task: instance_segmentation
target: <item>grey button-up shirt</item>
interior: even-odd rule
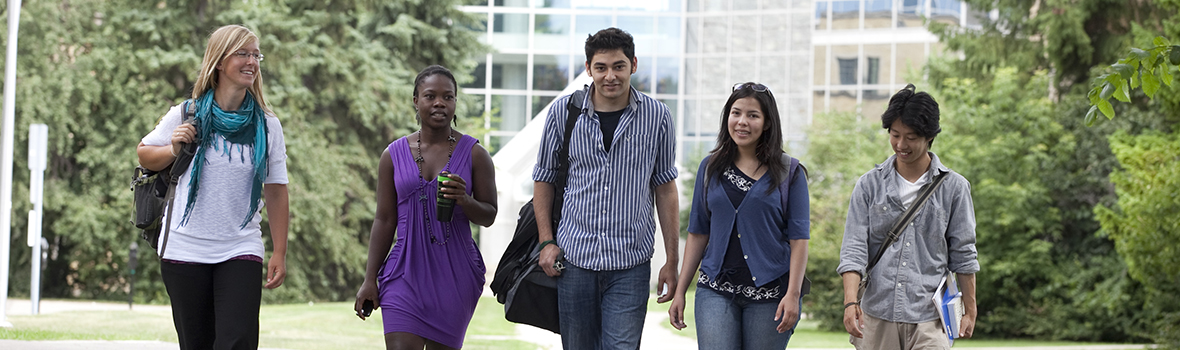
[[[961,274],[973,274],[981,269],[977,259],[974,212],[969,183],[964,177],[945,167],[934,153],[930,151],[931,163],[927,174],[931,177],[948,171],[947,177],[895,243],[887,248],[877,265],[872,269],[870,282],[862,299],[861,309],[871,316],[888,321],[904,323],[920,323],[935,320],[939,317],[931,299],[941,279],[949,271]],[[868,261],[882,246],[890,229],[905,210],[900,199],[896,178],[895,155],[862,176],[858,181],[851,196],[838,269],[839,274],[851,271],[864,275]]]

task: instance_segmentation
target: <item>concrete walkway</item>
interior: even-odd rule
[[[661,325],[668,322],[667,313],[654,312],[648,314],[645,320],[640,350],[660,350],[664,349],[697,350],[697,345],[694,339],[679,335]],[[515,339],[526,341],[536,344],[538,350],[558,350],[562,349],[560,336],[544,329],[525,325],[517,325]]]

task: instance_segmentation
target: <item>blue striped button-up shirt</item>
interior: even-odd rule
[[[654,253],[654,188],[676,178],[677,170],[674,165],[675,130],[670,112],[666,105],[631,88],[629,102],[616,128],[609,154],[605,151],[599,117],[593,112],[592,87],[588,87],[586,97],[572,133],[569,154],[570,167],[562,210],[562,219],[556,230],[556,241],[564,253],[567,262],[582,268],[597,271],[626,269],[649,261]],[[557,98],[547,116],[543,137],[533,175],[535,181],[555,183],[558,165],[557,153],[562,141],[567,115],[569,95]]]

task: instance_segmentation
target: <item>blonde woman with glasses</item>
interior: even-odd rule
[[[263,97],[260,65],[263,59],[257,35],[244,26],[228,25],[218,29],[210,36],[191,99],[171,108],[149,134],[143,138],[137,149],[140,164],[151,170],[161,170],[173,162],[190,142],[197,145],[189,167],[180,177],[176,187],[174,204],[166,214],[165,222],[171,222],[169,235],[161,238],[161,274],[171,301],[174,321],[181,349],[257,349],[261,287],[272,289],[281,286],[286,275],[285,259],[289,218],[285,144],[281,125]],[[262,206],[265,202],[273,250],[267,262],[260,227]],[[193,121],[184,119],[185,111],[190,104],[194,106]]]

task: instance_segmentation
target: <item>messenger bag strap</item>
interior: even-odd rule
[[[159,245],[160,245],[159,256],[163,259],[171,226],[172,214],[175,198],[175,192],[179,179],[189,166],[195,153],[195,149],[198,143],[183,143],[182,146],[181,154],[176,157],[170,167],[171,169],[168,178],[168,189],[165,200],[167,204],[164,211],[166,218],[165,223]],[[182,123],[186,123],[191,122],[195,115],[195,104],[192,100],[188,100],[184,104]]]
[[[905,227],[911,224],[916,217],[916,213],[921,209],[946,177],[947,172],[943,172],[936,176],[932,182],[923,188],[911,207],[907,209],[892,227],[887,237],[875,255],[870,261],[860,284],[858,294],[858,302],[868,284],[871,269],[877,264],[882,257],[886,249],[898,240]]]
[[[560,221],[564,198],[564,194],[568,178],[569,162],[569,147],[576,122],[582,111],[582,107],[585,96],[584,90],[578,90],[572,93],[567,105],[567,115],[562,144],[558,151],[558,173],[555,181],[553,203],[551,210],[552,223],[556,223]],[[556,231],[557,228],[555,224],[552,230]]]

